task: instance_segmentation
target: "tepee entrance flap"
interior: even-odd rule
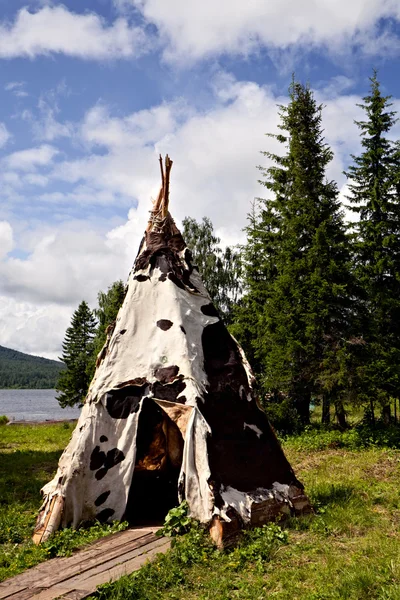
[[[154,400],[165,412],[169,417],[178,427],[184,439],[185,439],[186,435],[187,426],[193,411],[193,407],[184,405],[176,402],[161,400],[154,398]]]

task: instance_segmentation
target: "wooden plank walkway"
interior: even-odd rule
[[[142,527],[130,529],[108,536],[75,553],[71,557],[51,559],[12,578],[0,583],[0,600],[53,600],[57,598],[65,600],[80,600],[92,594],[98,586],[104,583],[115,580],[124,575],[139,569],[145,562],[161,552],[165,552],[170,547],[170,542],[167,538],[157,537],[155,533],[159,527]]]

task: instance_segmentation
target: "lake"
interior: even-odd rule
[[[64,420],[78,418],[80,413],[80,408],[61,408],[56,399],[56,391],[52,389],[0,389],[0,415],[6,415],[12,421],[34,421],[57,420]]]

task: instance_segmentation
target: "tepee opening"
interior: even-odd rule
[[[178,427],[162,408],[151,399],[145,399],[139,417],[136,444],[136,452],[135,467],[129,492],[127,505],[124,519],[134,526],[139,525],[162,525],[169,510],[179,504],[178,493],[178,481],[182,464],[184,441],[181,433]]]

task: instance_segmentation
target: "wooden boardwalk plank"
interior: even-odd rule
[[[27,586],[28,585],[19,585],[11,584],[6,587],[0,590],[0,598],[2,599],[6,599],[13,598],[11,599],[17,598],[17,594],[19,594],[24,590],[26,590]]]
[[[88,592],[85,590],[75,590],[73,591],[68,593],[60,597],[60,600],[79,600],[83,599],[88,596]]]
[[[37,593],[31,590],[31,595],[28,600],[53,600],[71,591],[70,589],[63,586],[55,586],[50,588],[42,590]]]
[[[32,599],[32,590],[28,588],[25,588],[25,589],[12,595],[7,598],[7,600],[30,600],[31,597]]]
[[[77,552],[71,557],[51,559],[35,567],[0,584],[0,600],[53,600],[57,598],[65,600],[80,600],[92,594],[98,586],[139,569],[143,564],[160,552],[165,552],[170,546],[170,541],[154,535],[158,527],[145,527],[123,531],[104,538]]]
[[[116,565],[104,571],[100,571],[84,580],[80,580],[76,577],[74,580],[64,581],[58,585],[52,586],[35,594],[35,590],[31,590],[32,595],[29,598],[33,600],[54,600],[56,597],[64,600],[72,596],[75,600],[80,600],[85,598],[95,592],[96,588],[101,584],[116,580],[123,575],[129,574],[138,569],[152,557],[161,552],[165,552],[170,546],[170,540],[161,539],[157,540],[157,544],[147,551],[147,546],[142,547],[143,553],[130,560]]]
[[[123,563],[119,564],[104,572],[98,574],[83,581],[80,585],[89,592],[87,595],[94,592],[98,586],[108,582],[118,580],[121,576],[129,574],[137,570],[153,557],[168,550],[170,546],[170,541],[164,541],[164,543],[143,554]]]
[[[103,578],[105,576],[109,573],[111,573],[114,568],[127,563],[135,558],[140,558],[142,562],[146,562],[146,558],[141,559],[153,550],[157,553],[159,547],[163,547],[166,543],[170,543],[164,538],[157,538],[144,546],[142,546],[123,555],[121,555],[88,570],[68,580],[69,581],[64,580],[63,584],[68,585],[72,589],[80,588],[83,589],[87,589],[86,582],[99,575]]]
[[[19,590],[31,586],[36,582],[39,584],[42,579],[55,573],[63,572],[71,568],[75,565],[79,565],[86,560],[99,555],[105,552],[112,551],[116,548],[122,548],[131,541],[157,531],[160,527],[144,527],[142,528],[133,528],[107,536],[87,546],[80,550],[75,551],[73,555],[69,557],[55,558],[42,563],[12,578],[0,583],[0,600],[7,598],[11,593],[8,589],[10,585],[19,586]]]
[[[115,558],[118,558],[135,549],[140,548],[158,538],[152,533],[147,533],[140,537],[128,542],[121,546],[108,550],[108,546],[104,546],[101,553],[91,555],[78,562],[76,561],[71,565],[65,565],[61,571],[56,571],[33,582],[30,587],[48,587],[55,585],[72,577],[83,573],[97,566],[102,568],[102,564],[107,562]]]

